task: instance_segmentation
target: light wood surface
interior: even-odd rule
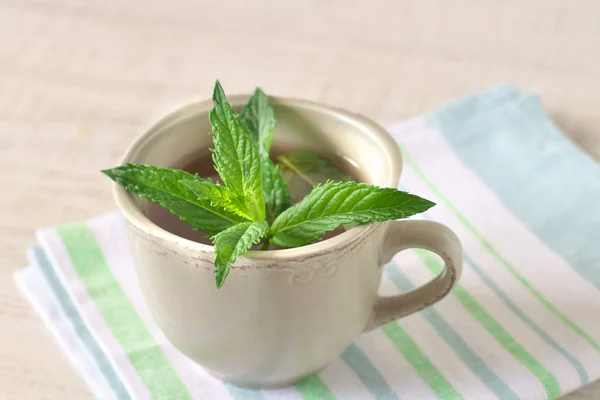
[[[600,159],[600,3],[596,0],[562,1],[553,0],[357,1],[226,1],[218,2],[129,0],[0,0],[0,399],[87,399],[90,393],[34,311],[13,284],[12,273],[26,264],[24,253],[38,227],[81,220],[114,208],[108,181],[97,170],[115,165],[129,142],[161,114],[189,100],[209,97],[215,78],[220,79],[228,93],[249,91],[259,85],[272,94],[309,98],[360,112],[384,124],[422,113],[456,97],[504,82],[513,82],[524,90],[538,92],[554,119],[581,147]],[[592,385],[566,397],[572,399],[600,399],[600,384]]]

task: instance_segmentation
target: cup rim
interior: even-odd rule
[[[328,114],[349,125],[353,125],[370,136],[372,140],[379,141],[391,167],[390,176],[383,186],[396,188],[400,177],[402,166],[402,156],[399,148],[389,133],[377,123],[362,115],[331,106],[307,100],[286,97],[270,96],[271,103],[293,108]],[[214,253],[214,246],[193,241],[174,234],[158,226],[145,215],[135,202],[134,196],[113,181],[113,196],[117,206],[128,222],[138,230],[150,234],[157,239],[176,247],[182,247],[193,253]],[[256,250],[246,252],[242,257],[265,261],[279,261],[283,259],[310,258],[320,254],[329,253],[349,243],[355,242],[373,230],[379,224],[372,223],[355,227],[331,238],[315,243],[295,248],[260,251]],[[167,114],[149,127],[130,144],[121,161],[121,165],[128,163],[136,163],[135,159],[141,148],[156,137],[167,133],[170,127],[198,114],[207,114],[213,106],[212,99],[189,103],[179,107]],[[251,96],[247,94],[229,95],[228,102],[234,107],[242,107]]]

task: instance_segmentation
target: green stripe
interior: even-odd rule
[[[137,314],[133,306],[112,273],[91,229],[85,223],[60,226],[56,230],[68,253],[74,268],[87,290],[88,294],[95,304],[110,330],[127,354],[130,361],[149,390],[154,399],[192,399],[186,388]]]
[[[417,175],[439,199],[456,217],[479,241],[486,250],[524,286],[551,312],[564,323],[580,336],[592,347],[600,353],[600,345],[580,327],[572,321],[553,304],[523,276],[517,270],[513,265],[506,260],[474,226],[441,192],[437,187],[424,173],[418,166],[407,151],[403,151],[404,158]]]
[[[463,398],[423,352],[417,343],[415,343],[407,332],[399,326],[398,322],[391,322],[380,328],[384,334],[388,337],[403,356],[437,396],[442,399],[448,400],[463,399]]]
[[[465,309],[495,338],[497,342],[509,352],[516,360],[528,369],[531,373],[535,375],[542,384],[549,398],[556,398],[561,395],[560,385],[554,376],[545,368],[532,356],[496,321],[485,310],[469,293],[459,282],[453,289],[453,293],[458,299]],[[442,267],[438,260],[429,252],[425,250],[414,250],[433,274],[438,274]]]
[[[455,330],[453,325],[445,319],[441,312],[434,307],[429,307],[420,312],[422,316],[432,327],[437,333],[460,358],[471,371],[493,392],[501,399],[506,400],[519,400],[519,396],[501,379],[473,349],[461,335]],[[403,292],[407,292],[416,288],[413,284],[401,269],[397,266],[395,262],[390,262],[385,269],[387,275],[394,284]]]
[[[296,389],[300,392],[304,399],[309,400],[335,400],[336,398],[329,388],[316,373],[306,379],[295,385]]]
[[[65,314],[72,328],[73,328],[82,344],[90,353],[94,361],[103,376],[117,399],[122,400],[131,400],[131,397],[121,379],[112,366],[107,355],[101,348],[85,323],[75,306],[72,298],[68,293],[56,274],[55,270],[48,259],[43,249],[37,246],[31,246],[28,250],[28,256],[30,264],[38,269],[42,273],[58,304]]]

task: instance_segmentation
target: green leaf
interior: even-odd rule
[[[260,88],[256,88],[255,92],[244,107],[241,113],[241,117],[246,123],[249,129],[254,135],[261,147],[265,149],[267,153],[270,151],[271,144],[276,122],[274,110],[270,102],[268,97]]]
[[[273,236],[270,241],[282,247],[296,247],[311,243],[319,238],[326,232],[333,230],[342,224],[355,223],[362,224],[404,218],[423,212],[432,207],[434,203],[414,195],[391,188],[382,188],[354,182],[330,182],[318,186],[303,200],[282,213],[273,223],[271,229]]]
[[[214,243],[215,248],[216,258],[214,263],[216,268],[216,279],[217,289],[222,286],[229,272],[230,266],[242,255],[251,248],[253,244],[257,244],[267,235],[268,225],[266,221],[260,221],[256,222],[247,222],[241,223],[219,233],[212,238]]]
[[[269,154],[276,121],[274,111],[266,94],[258,87],[242,111],[241,116],[258,142],[262,169],[262,185],[266,207],[266,215],[267,221],[272,222],[281,212],[290,207],[292,203],[289,191],[288,186],[279,173],[278,169],[270,158]]]
[[[266,215],[267,221],[272,222],[284,211],[292,205],[290,194],[287,183],[282,178],[277,167],[272,161],[267,154],[261,156],[263,190],[266,206]]]
[[[101,171],[106,175],[132,193],[147,200],[162,206],[197,230],[202,230],[211,236],[241,222],[245,221],[245,219],[215,204],[208,198],[200,197],[180,183],[181,179],[202,182],[209,182],[183,171],[160,168],[147,165],[127,164],[116,168]]]
[[[278,157],[278,165],[282,176],[289,188],[292,200],[296,203],[301,201],[313,188],[330,180],[343,182],[352,180],[352,178],[332,164],[310,151],[301,150],[299,151],[293,151],[285,155]]]
[[[247,220],[252,220],[252,216],[248,215],[245,210],[239,209],[236,204],[232,203],[231,198],[232,195],[227,188],[209,180],[193,180],[185,179],[180,181],[181,184],[195,194],[197,197],[210,200],[211,204],[214,206],[222,207],[227,210],[242,217]]]
[[[251,216],[252,220],[259,221],[265,219],[265,204],[263,196],[259,147],[248,128],[240,119],[226,99],[221,84],[217,80],[213,96],[214,108],[210,111],[209,118],[213,129],[212,133],[215,146],[213,153],[213,158],[217,172],[229,190],[231,203],[245,214]]]

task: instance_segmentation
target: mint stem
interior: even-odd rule
[[[266,240],[263,244],[261,248],[262,251],[265,251],[269,249],[270,245],[270,241],[268,240]]]

